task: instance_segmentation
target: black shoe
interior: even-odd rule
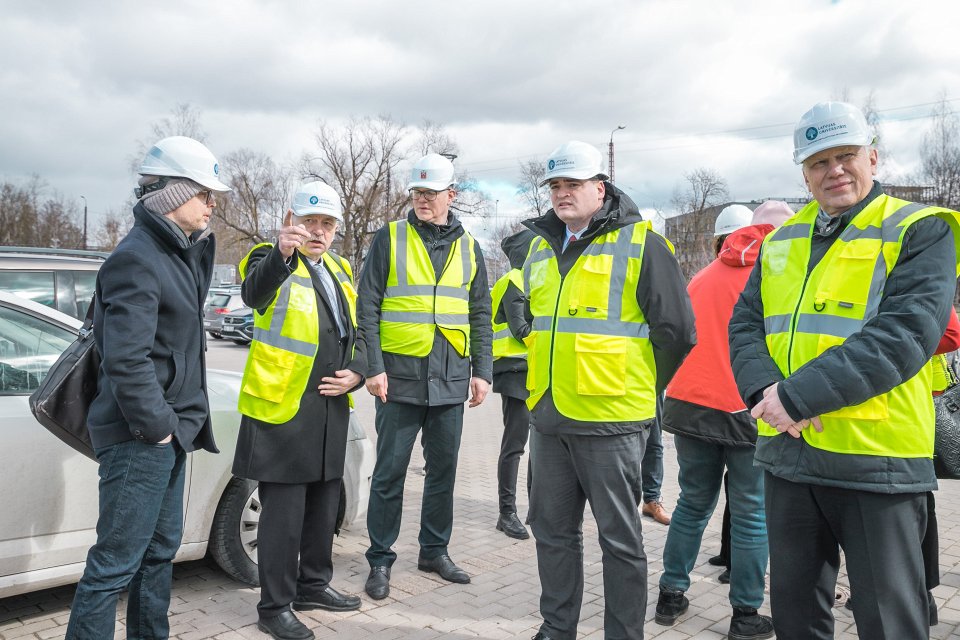
[[[684,596],[682,591],[676,591],[670,590],[660,587],[660,594],[656,608],[655,623],[667,626],[672,626],[680,616],[688,610],[689,606],[689,600]]]
[[[762,640],[774,637],[774,628],[770,617],[758,614],[756,609],[748,608],[734,607],[729,631],[727,637],[731,640]]]
[[[730,584],[730,569],[725,569],[718,577],[718,582],[722,584]]]
[[[707,562],[711,565],[714,566],[727,566],[728,564],[727,559],[720,555],[711,557]]]
[[[502,532],[508,537],[516,539],[527,539],[530,537],[528,531],[520,521],[515,512],[513,513],[500,514],[496,525],[496,529]]]
[[[441,555],[436,558],[428,559],[421,556],[418,559],[418,569],[425,572],[434,572],[444,579],[450,582],[462,584],[470,583],[470,579],[469,575],[455,564],[448,555]]]
[[[365,584],[365,591],[373,600],[381,600],[387,597],[390,592],[389,583],[391,570],[389,566],[372,566]]]
[[[938,613],[937,604],[932,592],[928,590],[927,594],[928,604],[929,626],[936,626],[938,623]]]
[[[361,599],[356,596],[343,595],[328,585],[318,596],[307,598],[298,596],[292,605],[293,609],[297,611],[304,611],[317,609],[321,609],[331,611],[350,611],[359,609],[361,605]]]
[[[532,639],[533,640],[552,640],[550,636],[547,635],[542,632],[538,632]]]
[[[290,611],[283,611],[280,615],[269,617],[259,617],[257,625],[259,630],[271,636],[277,640],[311,640],[315,638],[314,633],[297,619],[297,617]]]

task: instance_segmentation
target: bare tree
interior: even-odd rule
[[[129,212],[125,212],[120,209],[111,209],[104,214],[95,237],[99,249],[105,251],[112,251],[129,231],[132,225],[133,219]]]
[[[169,115],[154,123],[151,127],[152,137],[148,140],[142,139],[137,141],[135,154],[130,160],[131,171],[135,174],[148,150],[154,143],[164,138],[172,136],[186,136],[202,142],[206,142],[207,135],[202,123],[202,113],[200,109],[188,103],[179,103],[172,108]]]
[[[429,153],[435,153],[446,156],[456,156],[459,152],[459,148],[456,142],[447,132],[444,125],[430,120],[425,120],[418,128],[419,139],[416,145],[416,149],[421,157]]]
[[[702,212],[705,208],[722,203],[729,198],[728,186],[725,180],[715,171],[705,168],[700,168],[684,175],[685,184],[676,188],[672,200],[672,204],[677,211],[682,214]]]
[[[214,217],[221,227],[235,231],[237,238],[249,244],[267,241],[280,226],[286,207],[291,184],[291,174],[280,167],[268,155],[248,149],[240,149],[224,156],[224,172],[222,178],[233,189],[229,193],[218,196],[217,206],[214,210]]]
[[[549,193],[546,187],[541,185],[546,174],[545,165],[539,159],[535,158],[524,162],[520,162],[521,180],[518,186],[517,194],[532,216],[542,216],[550,207]]]
[[[46,195],[49,187],[35,174],[24,184],[5,182],[0,186],[0,244],[37,247],[47,247],[79,249],[83,247],[83,230],[78,221],[81,211],[76,202],[69,201],[59,194]]]
[[[305,156],[301,172],[305,178],[322,179],[335,188],[342,197],[345,215],[341,252],[358,272],[373,233],[390,220],[395,219],[402,210],[407,197],[402,184],[394,179],[398,165],[404,160],[402,145],[406,132],[406,126],[385,115],[374,118],[354,118],[342,127],[334,127],[322,121],[315,137],[317,148],[316,155]]]
[[[503,222],[493,228],[488,240],[484,243],[483,249],[484,259],[488,276],[488,280],[491,286],[511,268],[509,260],[501,248],[501,244],[504,239],[517,233],[524,228],[519,219],[511,222]]]
[[[955,208],[960,206],[960,120],[951,107],[944,94],[933,110],[931,128],[925,133],[920,151],[921,161],[921,171],[923,178],[933,189],[933,204]]]

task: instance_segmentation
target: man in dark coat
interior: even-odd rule
[[[373,475],[367,521],[370,544],[366,554],[371,570],[364,589],[375,600],[388,596],[390,572],[397,555],[392,549],[400,530],[404,482],[412,450],[421,429],[426,471],[420,524],[418,568],[452,582],[467,583],[471,578],[450,559],[448,547],[453,527],[453,496],[465,403],[470,392],[470,407],[478,406],[486,397],[492,377],[490,298],[481,248],[449,209],[456,195],[453,164],[439,154],[428,154],[414,165],[409,186],[413,207],[405,220],[388,223],[375,234],[360,280],[358,322],[367,357],[367,390],[376,397],[377,461]],[[392,304],[417,311],[412,313],[388,307]]]
[[[365,360],[361,349],[355,349],[355,292],[348,263],[328,251],[343,216],[338,194],[323,182],[312,182],[299,187],[275,246],[265,243],[254,248],[241,264],[243,302],[256,310],[254,338],[244,375],[240,403],[242,418],[233,468],[234,475],[259,481],[261,512],[258,536],[258,566],[261,590],[258,627],[278,640],[310,639],[315,636],[289,609],[346,611],[360,608],[360,598],[339,593],[330,584],[333,575],[332,548],[342,480],[350,411],[347,392],[360,387]]]
[[[501,394],[504,430],[497,464],[499,515],[496,528],[510,538],[527,539],[530,535],[517,515],[516,490],[519,462],[527,442],[529,433],[529,412],[526,406],[528,394],[526,386],[527,366],[525,348],[522,341],[530,333],[530,326],[525,313],[526,299],[523,291],[520,270],[536,235],[528,229],[524,229],[502,240],[501,247],[508,259],[512,270],[503,276],[494,287],[492,304],[494,335],[493,392]],[[512,346],[525,352],[515,354]],[[528,489],[531,480],[528,467]],[[496,330],[505,324],[507,329]]]
[[[218,162],[204,145],[187,137],[170,137],[152,146],[141,166],[134,227],[103,264],[97,278],[94,320],[95,344],[102,358],[97,393],[87,417],[91,440],[100,465],[99,512],[96,544],[89,550],[85,571],[76,590],[66,637],[75,640],[113,638],[118,594],[129,585],[126,625],[130,637],[166,638],[170,632],[167,618],[173,560],[181,541],[186,452],[201,449],[217,453],[211,426],[206,386],[202,305],[211,280],[215,249],[214,239],[207,228],[214,204],[214,193],[230,191],[218,178]]]

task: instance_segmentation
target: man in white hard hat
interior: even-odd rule
[[[535,640],[572,640],[576,637],[583,592],[582,520],[587,501],[596,519],[603,556],[605,612],[604,631],[606,638],[642,639],[647,597],[647,563],[642,540],[639,507],[642,496],[640,467],[648,432],[655,420],[656,400],[695,341],[694,320],[682,273],[668,241],[653,231],[628,196],[606,180],[600,152],[589,144],[574,141],[561,145],[547,158],[545,178],[553,207],[543,216],[523,223],[538,235],[523,268],[531,326],[527,339],[532,479],[529,519],[536,542],[541,589],[540,610],[543,621]]]
[[[404,482],[413,446],[420,432],[426,465],[420,522],[418,570],[436,573],[449,582],[468,583],[471,577],[451,560],[448,547],[453,527],[453,495],[465,400],[474,408],[485,400],[492,378],[490,294],[480,244],[466,231],[450,209],[456,195],[453,162],[432,152],[414,163],[408,187],[413,205],[405,220],[391,222],[376,233],[364,265],[359,288],[358,324],[367,355],[366,389],[376,397],[377,461],[373,475],[367,522],[370,545],[365,555],[371,568],[364,590],[375,600],[389,595],[389,581],[396,554],[392,549],[400,530]]]
[[[88,553],[85,571],[76,589],[66,636],[73,640],[113,637],[119,593],[129,587],[126,620],[129,637],[165,638],[169,635],[168,612],[173,559],[181,543],[186,452],[202,449],[218,453],[212,432],[206,386],[202,300],[212,278],[215,244],[208,227],[217,195],[231,190],[220,180],[217,160],[203,144],[187,137],[168,137],[154,144],[141,164],[133,227],[103,264],[97,277],[93,332],[101,361],[96,394],[87,418],[92,443],[100,465],[98,539]]]
[[[361,346],[356,348],[356,296],[350,264],[329,249],[344,218],[340,197],[333,188],[318,180],[299,186],[275,242],[256,245],[240,263],[243,302],[254,309],[254,332],[238,402],[242,417],[233,469],[234,476],[258,481],[261,510],[258,533],[258,569],[262,596],[258,605],[258,628],[279,640],[306,640],[315,636],[290,610],[350,611],[360,608],[360,597],[341,594],[331,586],[333,572],[332,549],[343,474],[350,413],[348,393],[362,385],[365,362]]]
[[[740,393],[759,425],[755,463],[763,469],[770,552],[771,609],[778,640],[833,638],[833,613],[840,547],[844,551],[858,633],[865,638],[928,638],[928,608],[920,543],[927,525],[926,491],[937,488],[933,465],[934,418],[929,361],[947,325],[960,261],[957,232],[960,213],[888,197],[874,179],[879,158],[873,135],[860,109],[842,102],[816,104],[801,119],[794,133],[794,158],[814,199],[767,238],[729,324],[732,366]]]

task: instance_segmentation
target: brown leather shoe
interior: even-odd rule
[[[661,501],[657,500],[643,503],[641,514],[652,518],[659,523],[665,525],[669,525],[671,521],[671,516],[665,509]]]

